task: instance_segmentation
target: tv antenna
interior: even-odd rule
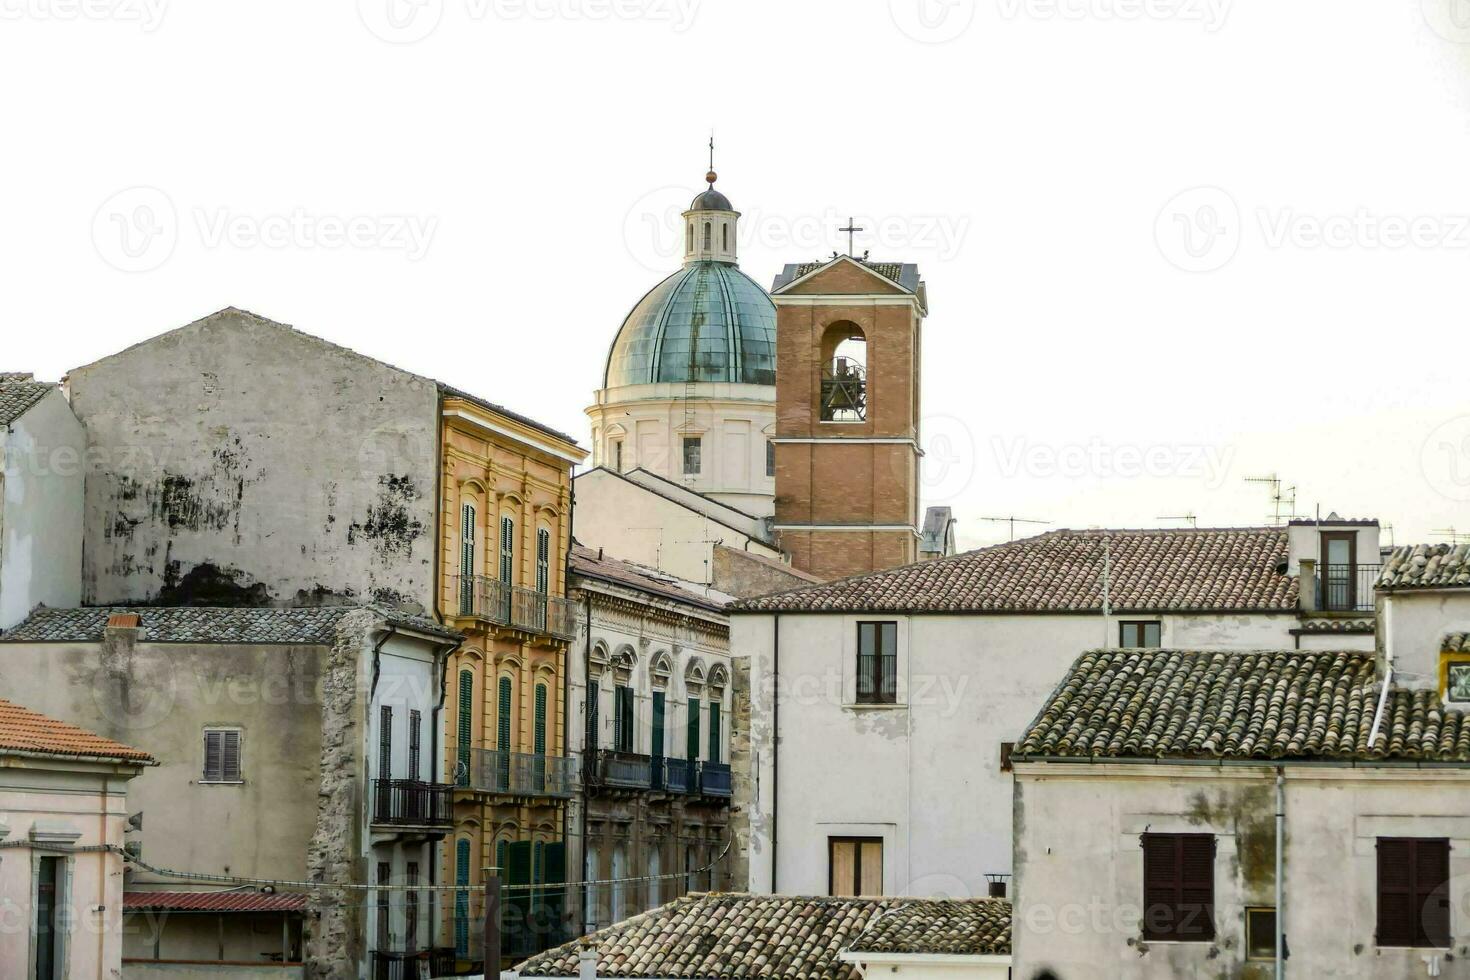
[[[1156,520],[1165,521],[1175,521],[1188,522],[1191,528],[1198,528],[1198,522],[1197,515],[1191,512],[1180,515],[1162,515],[1155,518]]]
[[[1053,522],[1042,520],[1021,518],[1013,515],[1002,517],[985,517],[979,518],[983,521],[995,523],[1007,523],[1009,527],[1009,541],[1015,541],[1015,525],[1019,523],[1024,524],[1049,525]]]
[[[1271,489],[1270,497],[1274,508],[1274,514],[1271,519],[1272,525],[1281,525],[1283,521],[1283,505],[1286,510],[1284,517],[1286,521],[1296,516],[1295,512],[1297,487],[1293,485],[1283,488],[1281,478],[1275,473],[1261,477],[1247,477],[1244,482],[1270,485]]]
[[[1470,542],[1470,532],[1464,531],[1458,531],[1453,525],[1447,528],[1436,529],[1431,532],[1435,535],[1448,538],[1451,545],[1458,545],[1466,542]]]

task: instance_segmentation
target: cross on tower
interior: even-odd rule
[[[848,254],[850,258],[853,254],[853,236],[856,232],[866,230],[860,226],[855,226],[854,220],[850,215],[848,226],[837,229],[841,232],[847,233],[849,238],[849,249]]]

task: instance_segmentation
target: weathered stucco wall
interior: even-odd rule
[[[432,551],[438,428],[438,390],[430,381],[249,313],[228,309],[71,372],[68,383],[74,410],[87,426],[91,467],[86,489],[84,596],[88,603],[278,605],[349,600],[430,606],[433,582]]]
[[[1394,659],[1395,685],[1417,689],[1440,690],[1440,664],[1443,639],[1447,633],[1470,631],[1470,589],[1433,589],[1409,592],[1380,593],[1378,599],[1380,634],[1391,647]],[[1389,649],[1380,641],[1380,658]]]
[[[1093,766],[1019,763],[1014,799],[1016,831],[1015,978],[1031,980],[1048,970],[1059,980],[1103,978],[1264,978],[1272,975],[1272,961],[1247,961],[1244,949],[1244,908],[1275,905],[1275,772],[1271,767]],[[1436,951],[1376,947],[1376,838],[1397,836],[1451,838],[1451,935],[1460,937],[1453,956],[1463,961],[1470,924],[1459,883],[1470,870],[1470,773],[1450,770],[1429,771],[1286,767],[1285,931],[1290,954],[1287,973],[1294,977],[1399,978],[1428,975],[1423,957]],[[1141,938],[1142,860],[1139,837],[1144,833],[1214,833],[1217,838],[1215,877],[1216,940],[1212,943],[1148,943]],[[1460,966],[1441,959],[1442,975],[1453,976]]]
[[[1117,633],[1116,622],[1105,624],[1101,616],[1065,615],[924,616],[783,614],[780,618],[780,730],[777,889],[782,894],[826,894],[828,889],[828,836],[882,837],[885,894],[986,896],[987,874],[1011,871],[1011,773],[1001,771],[1001,743],[1015,742],[1078,655]],[[753,803],[750,813],[750,888],[761,893],[771,891],[772,811],[776,807],[772,704],[773,644],[771,615],[732,615],[731,653],[749,659],[752,677],[751,736]],[[1295,616],[1162,616],[1164,645],[1205,649],[1291,649]],[[873,620],[897,620],[899,705],[856,705],[856,623]]]
[[[86,435],[59,389],[50,392],[8,427],[0,426],[0,630],[16,625],[37,605],[74,606],[80,602],[82,550],[83,493]]]

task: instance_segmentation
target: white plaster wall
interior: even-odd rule
[[[379,674],[367,720],[365,745],[369,778],[384,778],[378,771],[382,706],[391,706],[393,727],[391,744],[392,770],[390,778],[414,778],[430,781],[442,781],[444,737],[442,731],[435,732],[434,709],[439,703],[439,670],[436,664],[435,649],[430,642],[395,633],[379,651]],[[421,713],[421,755],[419,772],[408,773],[409,746],[408,722],[413,709]],[[362,659],[371,670],[371,650]],[[439,720],[442,727],[442,711]]]
[[[1010,980],[1010,959],[1004,956],[974,957],[908,957],[896,956],[869,961],[862,960],[855,954],[853,958],[866,980],[945,980]]]
[[[1015,977],[1027,980],[1048,969],[1061,979],[1268,977],[1273,964],[1244,960],[1244,907],[1274,905],[1274,770],[1268,767],[1105,766],[1019,764],[1015,798],[1017,821],[1016,858]],[[1284,927],[1291,954],[1287,973],[1294,977],[1400,978],[1429,975],[1422,957],[1435,951],[1376,947],[1376,838],[1386,835],[1451,838],[1452,936],[1470,935],[1463,884],[1470,869],[1470,775],[1464,771],[1373,770],[1286,768],[1287,835]],[[1144,943],[1141,938],[1142,860],[1138,837],[1144,832],[1214,833],[1217,837],[1215,872],[1216,941],[1212,943]],[[1444,976],[1460,976],[1460,963],[1441,962]],[[1459,944],[1453,953],[1461,961],[1470,948]]]
[[[1418,591],[1384,593],[1378,599],[1378,610],[1380,629],[1393,652],[1395,685],[1438,691],[1440,655],[1446,633],[1470,631],[1470,589],[1430,589]]]
[[[774,477],[766,476],[766,445],[775,432],[775,390],[773,386],[724,383],[696,383],[692,425],[686,411],[686,386],[665,383],[598,390],[595,404],[587,409],[592,425],[593,466],[615,467],[614,442],[622,441],[622,472],[640,467],[758,517],[774,514]],[[685,476],[682,463],[682,439],[685,434],[702,436],[702,467],[699,475]]]
[[[1011,775],[1000,770],[1001,743],[1016,741],[1079,654],[1103,646],[1103,636],[1116,637],[1117,624],[1082,615],[913,616],[781,615],[778,863],[776,890],[785,894],[827,894],[828,836],[871,836],[884,838],[884,889],[887,894],[975,896],[987,895],[986,873],[1009,873],[1011,866]],[[751,891],[771,892],[772,811],[775,806],[772,716],[772,615],[732,615],[731,648],[736,657],[750,657],[753,681],[751,731],[756,801],[751,817]],[[1294,615],[1235,617],[1162,616],[1164,647],[1203,649],[1291,649]],[[856,624],[862,619],[898,621],[898,706],[855,706]]]
[[[1288,526],[1288,575],[1299,575],[1300,562],[1303,558],[1314,560],[1320,565],[1323,559],[1320,537],[1322,532],[1345,532],[1352,531],[1356,533],[1356,556],[1358,564],[1371,565],[1380,564],[1380,529],[1378,525],[1345,526],[1337,525],[1292,524]]]
[[[0,427],[0,631],[20,623],[35,606],[74,607],[81,603],[83,502],[86,434],[59,389],[51,391],[8,427]]]

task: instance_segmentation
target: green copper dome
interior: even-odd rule
[[[611,346],[603,387],[672,382],[728,382],[775,385],[776,310],[766,291],[732,264],[712,261],[693,262],[657,284],[629,313]]]

